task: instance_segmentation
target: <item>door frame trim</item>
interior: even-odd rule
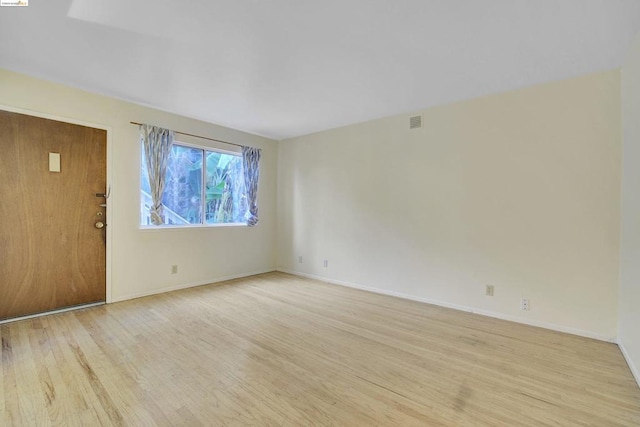
[[[106,186],[105,191],[111,188],[112,176],[112,170],[111,166],[112,162],[112,127],[104,124],[86,121],[44,112],[22,108],[4,104],[0,104],[0,110],[42,118],[98,129],[106,131],[106,141],[107,145],[106,150]],[[106,227],[106,276],[105,303],[112,303],[112,273],[112,259],[111,252],[112,242],[113,214],[113,202],[111,198],[107,201],[106,216],[109,226]]]

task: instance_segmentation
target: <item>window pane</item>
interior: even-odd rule
[[[168,163],[165,189],[163,197],[165,224],[197,224],[202,223],[202,174],[203,150],[179,145],[173,145]]]
[[[242,160],[241,156],[211,151],[206,151],[206,193],[205,220],[206,224],[223,223],[238,223],[246,221],[247,203],[245,192]]]
[[[140,143],[141,147],[141,173],[140,177],[141,187],[141,207],[140,214],[141,216],[140,221],[141,225],[151,225],[150,214],[150,208],[152,204],[152,200],[150,194],[150,188],[148,176],[147,164],[144,149],[144,145]]]
[[[243,164],[241,155],[231,154],[173,144],[168,162],[163,199],[165,224],[172,225],[234,223],[246,223],[248,208],[244,184]],[[141,198],[140,221],[141,225],[151,225],[150,210],[152,203],[144,149],[141,143]],[[204,176],[205,182],[203,187],[203,161],[206,165]]]

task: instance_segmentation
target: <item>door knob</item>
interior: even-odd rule
[[[105,226],[105,224],[103,222],[99,221],[95,223],[95,228],[100,229],[104,228]]]

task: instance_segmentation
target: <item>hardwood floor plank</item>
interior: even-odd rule
[[[8,379],[5,381],[4,365],[9,365],[9,361],[5,362],[5,356],[8,360],[9,355],[5,353],[4,349],[5,345],[5,339],[3,336],[3,329],[1,324],[0,326],[0,421],[4,420],[8,418],[7,400],[8,400],[5,396],[5,382],[9,382]]]
[[[616,345],[458,311],[327,284],[278,272],[129,301],[1,325],[0,426],[46,425],[271,426],[399,426],[640,426],[640,391]]]
[[[49,417],[47,415],[45,396],[41,393],[36,392],[40,389],[40,383],[37,373],[36,362],[32,348],[29,344],[29,334],[30,328],[21,328],[11,337],[12,345],[13,359],[22,362],[14,364],[15,372],[15,379],[17,387],[17,391],[20,400],[21,416],[25,416],[35,424],[46,426],[51,425]]]
[[[72,408],[60,406],[68,401],[66,388],[64,383],[60,377],[56,375],[55,361],[48,338],[47,333],[42,324],[41,318],[32,320],[32,327],[29,331],[30,346],[33,350],[39,383],[41,388],[40,392],[45,398],[45,402],[49,420],[54,424],[80,425],[80,420],[75,412],[70,411]]]

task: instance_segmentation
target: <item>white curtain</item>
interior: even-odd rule
[[[155,225],[160,225],[164,224],[162,197],[165,189],[165,180],[168,162],[174,138],[174,131],[161,128],[154,126],[143,124],[140,128],[140,137],[143,144],[147,167],[152,200],[153,204],[150,209],[151,222]]]
[[[247,226],[253,226],[257,224],[258,220],[258,210],[257,199],[259,175],[259,162],[261,154],[261,149],[250,147],[242,147],[243,166],[244,172],[245,187],[249,209],[249,215],[247,221]]]

